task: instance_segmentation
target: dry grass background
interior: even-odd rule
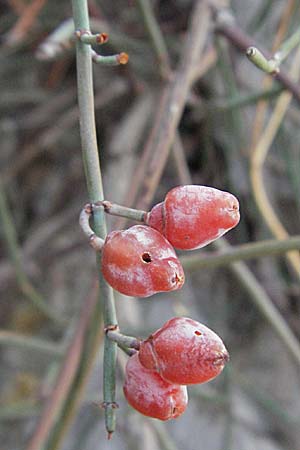
[[[0,29],[1,33],[0,64],[1,93],[0,118],[1,242],[0,277],[1,310],[0,319],[0,381],[0,450],[26,449],[47,402],[54,392],[61,363],[66,361],[66,350],[73,342],[73,356],[66,365],[77,376],[75,360],[80,357],[80,325],[86,320],[93,301],[95,266],[94,256],[78,226],[79,211],[87,199],[81,156],[77,106],[75,54],[72,47],[51,61],[38,59],[35,55],[47,36],[65,20],[71,17],[71,1],[0,0]],[[232,357],[229,366],[217,380],[206,385],[191,387],[188,411],[180,419],[166,424],[142,417],[125,404],[121,390],[125,357],[120,353],[117,395],[119,406],[117,431],[112,441],[106,441],[102,411],[95,405],[102,397],[101,364],[101,345],[69,428],[63,430],[59,446],[50,438],[41,449],[86,450],[96,449],[227,450],[300,450],[299,421],[300,410],[299,368],[269,322],[261,314],[248,291],[227,264],[215,268],[202,268],[187,272],[187,283],[180,292],[139,300],[116,296],[120,328],[129,335],[145,336],[176,314],[183,314],[205,323],[223,337]],[[253,193],[250,176],[251,157],[279,98],[281,83],[275,81],[265,105],[265,119],[257,119],[258,102],[270,88],[264,80],[265,76],[237,51],[238,45],[222,33],[215,33],[212,21],[206,30],[204,52],[193,73],[195,83],[184,101],[176,140],[166,164],[151,169],[163,174],[152,188],[153,203],[161,200],[170,187],[187,182],[209,185],[232,192],[240,199],[242,219],[240,225],[225,238],[234,246],[273,237],[259,210],[259,202]],[[96,119],[106,198],[116,202],[145,204],[149,174],[145,177],[142,155],[152,127],[160,113],[162,93],[169,80],[161,77],[161,70],[136,2],[94,0],[89,2],[92,20],[110,34],[110,41],[100,49],[104,55],[126,50],[130,57],[128,66],[108,67],[94,66]],[[263,168],[263,181],[271,205],[290,235],[299,234],[300,191],[299,98],[293,99],[280,123]],[[291,34],[299,22],[299,1],[235,1],[228,5],[237,26],[253,38],[258,45],[271,50],[275,40]],[[299,339],[299,270],[283,256],[268,256],[247,261],[247,267],[281,313],[291,330]],[[156,1],[151,2],[170,54],[170,65],[176,77],[193,4],[188,0]],[[58,316],[65,319],[63,326],[45,317],[33,304],[36,293]],[[14,259],[10,257],[9,242],[19,243]],[[287,74],[295,58],[293,54],[282,67]],[[9,228],[16,236],[6,236],[4,224],[10,218]],[[222,12],[227,11],[225,2],[215,2]],[[109,227],[118,226],[115,220],[109,220]],[[200,255],[215,251],[208,247]],[[163,115],[161,125],[169,120]]]

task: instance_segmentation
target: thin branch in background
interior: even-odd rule
[[[28,30],[32,28],[35,22],[37,17],[41,10],[44,6],[47,0],[32,0],[30,4],[25,6],[26,7],[22,12],[18,20],[11,30],[10,30],[5,37],[5,41],[8,46],[19,44],[24,38],[27,34]]]
[[[291,20],[293,16],[296,3],[296,0],[288,0],[285,7],[282,15],[280,19],[279,25],[276,32],[272,46],[272,52],[275,52],[284,38],[286,34]],[[262,132],[263,128],[268,105],[267,101],[260,101],[256,107],[255,116],[253,122],[251,137],[251,142],[250,149],[254,148]],[[268,89],[272,86],[273,82],[272,77],[265,76],[262,83],[264,89]]]
[[[26,5],[23,0],[9,0],[7,1],[11,8],[19,15],[21,15],[26,7]]]
[[[19,334],[15,332],[7,330],[0,330],[0,345],[13,346],[19,348],[23,351],[29,350],[43,353],[53,357],[61,358],[64,353],[64,349],[57,343],[52,342],[47,340]]]
[[[215,31],[219,33],[225,37],[241,52],[242,52],[244,55],[249,47],[257,47],[257,45],[253,38],[252,38],[245,33],[235,24],[231,21],[224,20],[217,17],[216,22]],[[297,83],[296,83],[287,75],[285,71],[281,70],[274,78],[280,82],[285,88],[291,92],[296,100],[300,103],[300,89]],[[264,54],[267,58],[270,58],[270,54],[264,50],[262,50]]]
[[[191,85],[195,67],[203,55],[203,51],[210,23],[210,15],[209,8],[206,2],[196,2],[195,7],[191,14],[191,19],[185,43],[182,50],[182,55],[178,71],[175,73],[173,82],[169,83],[162,93],[161,100],[155,119],[156,119],[143,153],[142,158],[135,175],[135,180],[126,196],[126,203],[132,206],[134,203],[138,209],[146,209],[153,198],[156,187],[161,177],[172,145],[174,140],[174,136],[188,96]],[[117,228],[122,228],[124,224],[124,220],[120,219],[117,223]]]
[[[300,236],[295,236],[284,240],[279,240],[275,239],[271,240],[266,240],[259,242],[255,242],[244,244],[237,246],[229,246],[217,252],[196,252],[191,255],[185,255],[180,257],[180,260],[183,266],[186,270],[198,270],[202,268],[213,268],[226,265],[229,263],[245,260],[265,257],[283,254],[292,250],[300,250]]]
[[[264,289],[258,282],[253,274],[243,262],[236,263],[230,264],[230,269],[240,281],[242,285],[248,293],[249,297],[269,323],[278,336],[285,345],[290,354],[300,368],[300,345],[298,340],[283,317],[274,305]],[[224,239],[219,239],[213,243],[215,248],[223,251],[227,249],[228,245]]]
[[[73,47],[75,43],[74,40],[74,22],[72,18],[69,18],[60,23],[58,27],[53,30],[39,45],[35,53],[35,57],[40,60],[51,60],[57,58],[67,50]]]
[[[0,216],[3,234],[8,250],[11,261],[14,268],[17,282],[21,291],[32,304],[36,308],[46,317],[50,319],[59,325],[65,325],[65,320],[54,311],[52,309],[45,301],[43,297],[31,283],[25,272],[21,258],[14,222],[10,212],[4,190],[0,180]]]
[[[168,79],[170,75],[171,71],[171,64],[166,43],[158,23],[153,12],[152,6],[149,0],[138,0],[137,5],[143,20],[146,31],[147,31],[156,55],[158,62],[159,66],[160,74],[163,79]]]
[[[97,286],[93,286],[86,300],[83,305],[82,312],[76,328],[74,332],[74,336],[69,346],[52,392],[48,399],[32,436],[25,450],[41,450],[44,446],[68,395],[71,386],[77,373],[82,357],[82,351],[84,347],[84,343],[96,303],[98,292]]]
[[[250,172],[253,193],[258,207],[262,216],[271,232],[279,239],[285,239],[289,236],[274,210],[268,198],[264,182],[263,167],[265,161],[272,143],[277,133],[289,105],[292,99],[292,94],[288,92],[280,94],[271,117],[251,156],[250,163],[251,163]],[[300,274],[300,257],[298,252],[291,252],[287,254],[288,261],[298,278]],[[291,78],[296,80],[299,76],[300,66],[300,49],[299,49],[293,62],[291,73]]]

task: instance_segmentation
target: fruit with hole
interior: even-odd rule
[[[138,356],[142,365],[150,370],[155,370],[163,378],[171,383],[187,385],[207,382],[220,374],[229,358],[228,352],[219,336],[206,326],[194,320],[184,317],[175,317],[166,322],[163,326],[145,340],[141,342]]]
[[[107,282],[116,290],[128,296],[147,297],[158,292],[171,291],[181,288],[184,282],[184,273],[180,262],[172,246],[159,232],[152,228],[142,225],[137,225],[125,230],[111,232],[106,238],[102,251],[102,269],[103,275]]]

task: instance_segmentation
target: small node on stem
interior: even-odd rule
[[[99,404],[102,409],[110,409],[108,408],[114,409],[118,409],[119,407],[118,403],[116,402],[103,402]]]
[[[89,222],[91,216],[93,212],[93,204],[89,203],[85,205],[80,214],[79,223],[85,235],[88,237],[90,245],[97,251],[101,251],[104,244],[104,240],[95,234],[95,233],[91,228]]]
[[[119,329],[118,325],[116,324],[114,325],[108,325],[104,327],[104,333],[106,334],[110,331],[118,331]]]
[[[251,62],[257,67],[268,74],[275,75],[279,73],[279,62],[281,61],[277,61],[276,58],[272,58],[268,60],[262,53],[262,52],[255,47],[251,46],[252,47],[248,47],[246,51],[246,55]]]
[[[129,58],[127,54],[126,53],[122,53],[114,55],[108,56],[103,56],[97,53],[93,50],[91,48],[91,54],[93,62],[97,64],[105,65],[114,66],[127,63]]]
[[[119,62],[119,64],[124,65],[128,63],[129,57],[127,53],[123,52],[121,52],[118,56],[117,54],[117,58]]]
[[[80,40],[81,42],[85,44],[90,45],[96,44],[97,45],[101,45],[107,42],[108,40],[108,34],[106,33],[102,33],[92,34],[89,30],[83,29],[81,30],[76,30],[74,34],[76,38]]]

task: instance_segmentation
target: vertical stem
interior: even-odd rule
[[[84,168],[85,172],[90,203],[104,199],[100,166],[97,143],[94,110],[94,103],[92,69],[92,61],[91,57],[90,46],[83,43],[78,40],[76,46],[77,67],[78,99],[80,115],[80,128]],[[104,354],[104,397],[106,426],[109,436],[112,434],[115,428],[115,375],[117,344],[105,337]],[[96,308],[102,308],[104,324],[105,326],[117,324],[117,320],[114,301],[113,292],[111,288],[105,281],[99,269],[100,295],[100,301]],[[75,26],[75,30],[89,30],[89,20],[87,0],[72,0],[73,13]],[[99,209],[94,213],[94,230],[98,236],[105,238],[106,232],[106,225],[104,216],[104,212]],[[100,256],[97,256],[97,265],[100,266]]]

